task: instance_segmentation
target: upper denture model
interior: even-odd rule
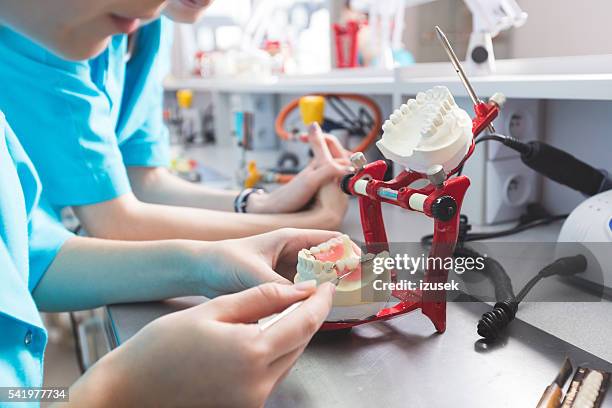
[[[448,88],[441,86],[437,86],[425,92],[419,92],[415,99],[410,99],[392,114],[382,127],[384,133],[382,137],[376,144],[385,157],[411,170],[425,174],[432,165],[442,165],[447,173],[456,168],[461,162],[468,152],[472,142],[472,121],[469,115],[462,109],[458,107]]]

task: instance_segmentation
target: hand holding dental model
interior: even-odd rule
[[[298,261],[297,255],[299,250],[306,246],[312,246],[322,241],[336,239],[340,234],[336,232],[317,230],[306,230],[286,228],[279,230],[251,237],[234,240],[228,240],[211,243],[212,251],[212,262],[204,268],[209,272],[202,274],[203,285],[205,285],[205,296],[210,297],[236,292],[267,282],[274,282],[288,284],[295,273],[295,266]],[[240,247],[240,251],[235,250]]]
[[[66,243],[35,289],[34,296],[39,307],[46,311],[82,310],[116,303],[149,301],[182,296],[206,296],[210,298],[247,289],[266,282],[275,282],[287,284],[294,274],[298,250],[335,237],[340,233],[317,230],[280,229],[276,231],[248,238],[211,242],[177,240],[148,243],[95,240],[76,236]]]

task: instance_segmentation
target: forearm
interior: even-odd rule
[[[307,211],[291,214],[245,214],[229,213],[193,208],[164,206],[147,204],[137,213],[133,215],[130,224],[126,223],[120,233],[121,239],[136,240],[169,239],[189,239],[211,241],[245,237],[263,233],[286,227],[305,228],[322,228],[322,225],[331,225],[327,222],[323,222],[313,211]]]
[[[318,211],[314,209],[291,214],[241,214],[193,208],[150,204],[141,202],[131,195],[126,195],[111,201],[84,207],[75,207],[76,214],[89,234],[96,237],[120,240],[134,240],[187,239],[213,241],[250,236],[286,227],[322,229],[332,229],[341,222],[336,214]]]
[[[205,290],[207,269],[205,260],[196,258],[195,254],[197,250],[204,252],[212,244],[183,241],[125,242],[76,237],[66,242],[35,289],[33,295],[39,309],[46,311],[63,311],[88,309],[107,304],[156,300],[180,296],[201,295]]]
[[[154,168],[138,167],[129,167],[128,172],[132,188],[137,198],[143,202],[176,206],[200,208],[223,211],[233,211],[233,202],[239,191],[226,190],[210,188],[198,183],[192,183],[182,179],[170,173],[167,169],[159,167]]]

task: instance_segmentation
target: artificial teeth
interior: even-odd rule
[[[402,104],[400,108],[401,113],[405,115],[410,113],[410,109],[408,105],[406,104]]]
[[[433,120],[433,124],[437,127],[442,125],[443,121],[442,114],[439,112],[440,113],[436,114]]]
[[[391,120],[386,120],[382,127],[382,130],[385,132],[390,131],[393,125],[393,121],[392,123]]]
[[[421,92],[419,92],[416,97],[416,102],[419,104],[423,104],[425,103],[427,98],[425,93]]]
[[[317,247],[312,247],[311,246],[310,251],[312,254],[316,254],[320,253],[320,249]]]
[[[345,260],[345,264],[348,269],[351,270],[356,268],[359,262],[359,258],[357,257],[349,257],[349,258]]]
[[[398,112],[400,111],[397,111],[392,114],[391,113],[390,119],[393,124],[398,124],[400,120],[401,116],[402,115]]]

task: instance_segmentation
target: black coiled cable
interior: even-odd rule
[[[545,267],[524,286],[517,296],[509,298],[501,302],[497,302],[492,310],[483,314],[477,325],[477,331],[479,335],[489,341],[493,341],[497,340],[505,329],[515,317],[517,312],[519,303],[522,302],[531,289],[542,279],[551,276],[568,276],[586,271],[587,261],[584,255],[579,254],[575,256],[560,258]]]
[[[486,340],[493,341],[499,338],[502,333],[509,324],[515,318],[518,307],[518,303],[512,298],[510,298],[501,302],[497,302],[492,310],[483,314],[477,325],[477,333]]]

